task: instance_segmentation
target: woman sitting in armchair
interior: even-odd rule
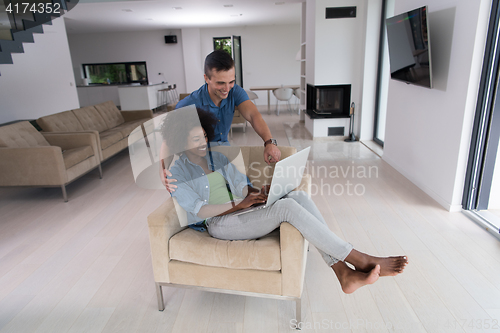
[[[190,226],[202,230],[207,230],[212,237],[225,240],[242,240],[259,238],[271,232],[285,221],[292,225],[312,244],[318,249],[326,263],[333,269],[345,293],[351,293],[363,286],[377,281],[380,276],[394,276],[402,272],[408,262],[406,256],[386,257],[371,256],[355,250],[351,244],[341,239],[329,229],[325,221],[312,200],[304,191],[292,191],[269,207],[239,215],[230,214],[237,211],[266,201],[269,187],[265,186],[261,189],[254,188],[249,182],[247,177],[238,171],[225,155],[210,150],[209,140],[214,136],[214,129],[217,119],[209,112],[197,108],[197,117],[188,117],[183,110],[173,111],[167,114],[162,126],[162,134],[171,152],[179,152],[179,158],[170,169],[172,181],[177,181],[177,188],[172,194],[177,200],[179,205],[186,210]],[[352,264],[356,268],[352,270],[345,262]]]

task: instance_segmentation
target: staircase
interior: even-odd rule
[[[52,24],[52,19],[63,15],[63,14],[76,6],[79,0],[0,0],[0,64],[13,64],[12,53],[24,53],[23,43],[34,43],[33,33],[43,33],[43,24]]]

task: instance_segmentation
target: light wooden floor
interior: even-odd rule
[[[273,332],[290,332],[295,305],[291,302],[178,289],[165,288],[166,310],[160,313],[157,309],[147,230],[146,216],[168,197],[166,192],[139,189],[134,183],[127,152],[123,152],[103,165],[104,178],[100,181],[96,171],[68,186],[69,203],[63,203],[59,189],[0,189],[0,332]],[[448,213],[362,144],[330,140],[311,140],[297,116],[279,115],[264,116],[280,145],[292,145],[300,148],[313,145],[309,172],[314,172],[314,200],[326,218],[331,229],[360,250],[377,255],[407,255],[410,263],[404,273],[396,277],[381,278],[376,284],[361,289],[351,295],[344,295],[331,269],[324,264],[317,251],[310,247],[303,300],[303,332],[458,332],[481,331],[500,332],[500,242],[460,213]],[[232,145],[262,144],[250,126],[245,133],[235,128]]]

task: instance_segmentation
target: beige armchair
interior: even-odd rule
[[[67,201],[66,185],[94,168],[98,168],[100,177],[102,178],[102,171],[99,156],[100,149],[94,133],[40,133],[27,121],[26,121],[0,127],[0,186],[61,187],[64,201]]]
[[[199,232],[187,227],[181,227],[180,221],[186,221],[185,212],[177,203],[176,198],[170,198],[152,213],[148,217],[149,233],[159,310],[164,311],[162,286],[183,287],[215,292],[292,300],[296,301],[296,319],[300,323],[301,315],[301,298],[303,287],[308,244],[299,231],[288,223],[282,223],[279,229],[259,239],[240,241],[226,241],[213,238],[206,232]],[[270,182],[273,168],[266,165],[263,159],[263,147],[218,147],[236,166],[242,172],[246,172],[253,185],[259,187]],[[299,189],[310,193],[310,175],[305,174]],[[282,158],[292,155],[297,149],[290,147],[280,147]]]

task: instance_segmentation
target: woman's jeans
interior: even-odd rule
[[[268,234],[278,227],[283,222],[287,222],[294,226],[303,236],[306,239],[318,249],[326,263],[330,266],[340,261],[344,261],[353,248],[353,246],[341,239],[329,229],[325,221],[314,203],[306,193],[302,191],[293,191],[274,203],[271,207],[235,216],[231,215],[210,218],[207,222],[208,233],[215,238],[227,240],[237,240],[256,239]]]

